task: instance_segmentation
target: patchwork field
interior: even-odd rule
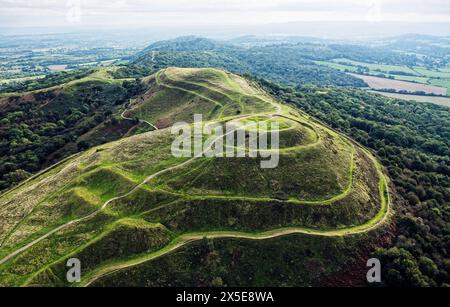
[[[429,94],[443,95],[447,95],[447,89],[442,87],[434,86],[425,84],[410,82],[395,80],[390,79],[364,75],[354,74],[350,74],[363,80],[368,84],[370,88],[382,90],[383,89],[393,89],[397,91],[417,92],[422,91]]]
[[[334,59],[329,62],[336,63],[346,66],[355,67],[367,67],[370,71],[391,73],[400,72],[419,76],[420,74],[411,68],[403,65],[390,65],[376,64],[364,62],[356,61],[348,59],[343,58],[341,59]]]
[[[441,87],[446,88],[447,88],[447,95],[449,95],[450,91],[450,78],[448,79],[430,79],[426,82],[428,82],[432,85]]]
[[[379,91],[370,91],[377,94],[380,94],[387,97],[401,99],[406,100],[410,100],[420,102],[425,102],[432,103],[444,106],[450,107],[450,98],[446,97],[440,97],[426,96],[416,95],[402,94],[394,93],[390,93]]]

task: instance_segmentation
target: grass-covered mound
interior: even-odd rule
[[[83,265],[83,269],[82,273],[86,274],[93,269],[98,266],[105,263],[117,261],[117,259],[124,259],[141,254],[149,253],[160,249],[169,243],[172,239],[172,235],[162,224],[152,224],[140,219],[130,218],[125,218],[109,225],[103,233],[87,243],[72,253],[72,257],[79,259]],[[35,286],[48,284],[48,276],[64,276],[66,269],[64,261],[57,264],[44,268],[32,276],[27,282],[30,285]],[[57,285],[62,285],[65,283],[59,279]]]
[[[192,122],[192,114],[201,113],[206,121],[225,124],[230,121],[248,121],[258,119],[279,123],[280,147],[279,166],[271,169],[260,168],[260,158],[176,158],[171,153],[171,145],[175,137],[168,128],[130,137],[94,148],[65,161],[0,198],[0,224],[2,245],[0,249],[0,285],[65,285],[65,262],[72,257],[83,258],[84,267],[82,285],[98,282],[109,273],[149,263],[206,237],[213,239],[233,238],[237,240],[271,240],[282,236],[301,233],[306,236],[337,237],[368,233],[383,226],[389,215],[388,181],[378,161],[366,150],[345,137],[292,108],[276,101],[255,85],[240,77],[214,69],[182,69],[170,68],[147,78],[149,90],[130,105],[127,115],[151,122],[173,123],[179,120]],[[231,112],[236,105],[240,112]]]
[[[146,79],[149,89],[146,93],[134,101],[127,116],[140,118],[156,124],[160,127],[166,127],[181,121],[192,122],[194,114],[203,114],[204,120],[220,119],[245,114],[250,114],[273,110],[274,106],[267,102],[268,98],[264,92],[259,89],[253,88],[242,78],[217,69],[184,69],[168,68]]]

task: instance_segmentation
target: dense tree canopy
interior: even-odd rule
[[[84,150],[99,142],[110,140],[111,136],[107,136],[103,139],[97,138],[93,144],[85,140],[77,141],[79,137],[101,124],[107,125],[113,123],[112,110],[119,105],[126,103],[129,98],[143,91],[143,84],[138,80],[111,83],[94,81],[83,82],[62,92],[54,91],[48,91],[36,92],[29,97],[25,95],[19,95],[5,98],[7,103],[0,109],[0,191],[25,179],[42,168],[45,164],[60,160],[63,157],[75,152]],[[68,145],[78,143],[72,149]],[[116,127],[120,125],[116,121]]]
[[[331,126],[344,132],[362,144],[372,149],[387,168],[390,174],[400,201],[396,203],[398,215],[397,222],[398,233],[395,248],[377,250],[374,255],[387,265],[383,267],[384,284],[392,286],[425,286],[448,285],[450,281],[450,265],[448,261],[450,246],[450,113],[447,107],[424,103],[392,99],[358,90],[350,89],[322,88],[313,86],[294,88],[283,88],[272,83],[260,80],[261,84],[282,100],[292,103]]]

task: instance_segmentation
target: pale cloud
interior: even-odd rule
[[[314,0],[160,0],[35,0],[0,0],[0,26],[46,26],[63,25],[69,21],[68,16],[72,16],[77,22],[87,26],[130,25],[150,26],[155,25],[188,26],[195,25],[216,26],[261,24],[265,23],[299,21],[371,21],[446,22],[450,21],[450,1],[446,0]],[[80,3],[79,14],[74,9],[73,2]]]

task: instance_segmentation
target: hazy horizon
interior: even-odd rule
[[[268,0],[231,0],[227,1],[199,0],[194,3],[182,0],[163,1],[125,0],[105,1],[69,0],[65,1],[47,0],[0,0],[0,30],[4,33],[27,33],[74,32],[94,29],[98,30],[119,29],[125,31],[135,29],[151,32],[158,32],[163,36],[185,35],[190,34],[212,36],[266,35],[277,34],[324,37],[328,38],[337,37],[390,36],[412,33],[445,36],[450,36],[450,2],[442,0],[425,1],[421,0],[368,0],[364,1],[352,0],[343,0],[338,2],[330,0]]]

